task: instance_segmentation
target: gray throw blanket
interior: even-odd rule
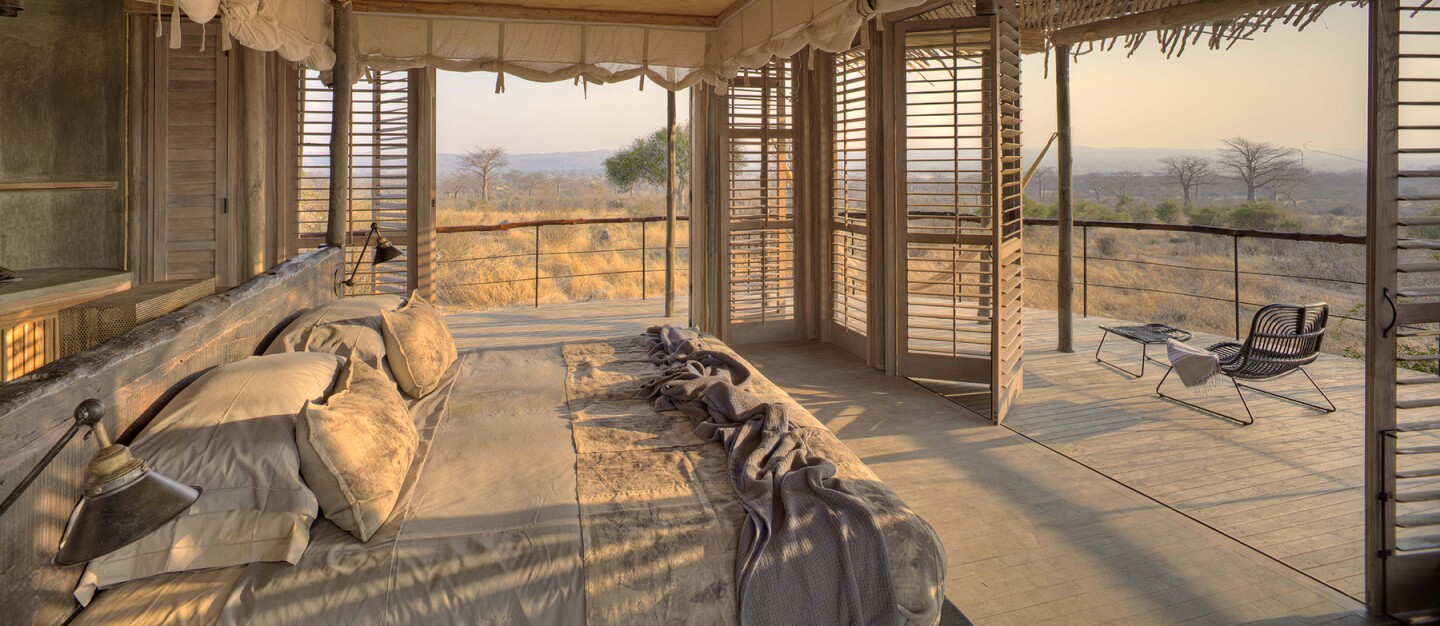
[[[811,453],[802,429],[792,427],[787,406],[763,402],[744,389],[750,378],[749,368],[727,355],[703,350],[703,339],[691,331],[666,327],[651,330],[651,355],[666,355],[656,362],[670,366],[641,392],[657,398],[657,410],[677,409],[692,417],[697,436],[725,445],[730,477],[747,515],[737,550],[736,574],[740,621],[742,625],[786,624],[882,625],[900,623],[884,538],[864,500],[839,488],[834,463]]]

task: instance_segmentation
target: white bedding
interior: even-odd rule
[[[565,365],[558,348],[464,353],[439,390],[411,405],[422,442],[394,516],[365,544],[322,518],[313,527],[310,547],[297,565],[266,563],[162,576],[124,584],[100,594],[73,624],[335,624],[349,626],[373,624],[576,624],[584,621],[579,515],[576,497],[573,444],[565,408]]]

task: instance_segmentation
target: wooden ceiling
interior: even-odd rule
[[[352,0],[355,11],[366,12],[526,20],[637,24],[713,28],[751,1],[748,0]]]

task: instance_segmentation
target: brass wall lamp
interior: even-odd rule
[[[113,443],[101,421],[106,413],[100,400],[86,399],[74,411],[74,424],[20,482],[18,487],[0,504],[1,518],[82,427],[90,428],[100,447],[88,463],[82,498],[72,513],[60,541],[54,563],[63,566],[85,563],[132,543],[153,532],[188,509],[199,497],[201,489],[184,485],[154,471],[142,460],[134,457],[127,446]]]

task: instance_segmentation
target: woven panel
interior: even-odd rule
[[[176,310],[199,299],[215,293],[215,280],[211,278],[202,280],[170,281],[151,283],[62,310],[59,315],[59,356],[68,356],[94,347],[128,331],[139,325]]]

